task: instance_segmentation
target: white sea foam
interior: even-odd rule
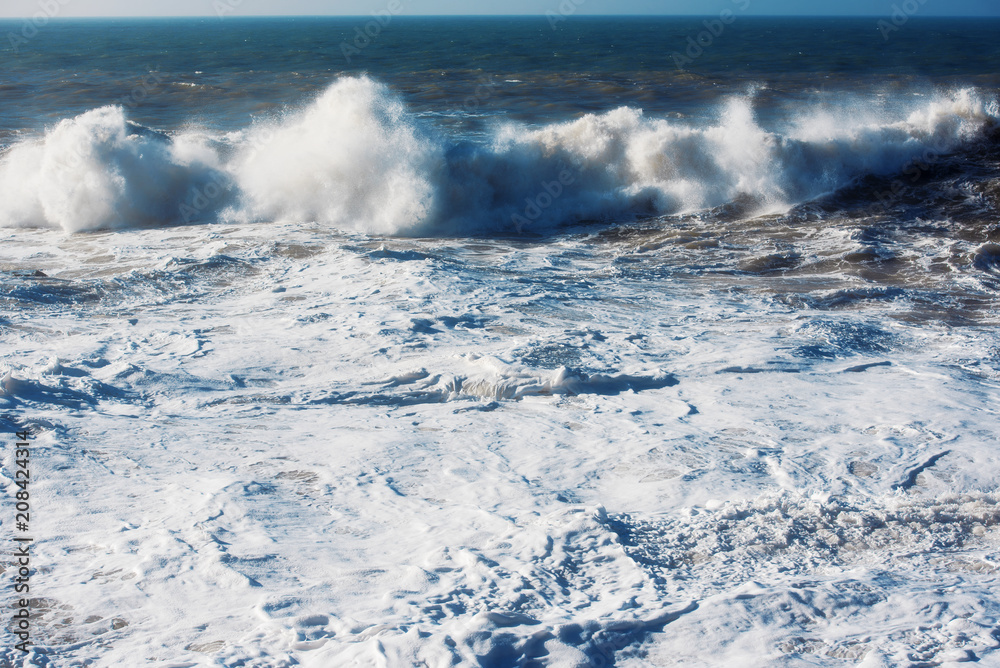
[[[904,172],[913,160],[954,151],[996,125],[996,105],[969,89],[938,95],[917,105],[889,110],[853,99],[836,108],[808,106],[783,123],[783,131],[767,131],[756,119],[753,95],[725,100],[715,121],[703,125],[648,117],[641,110],[625,107],[539,128],[508,125],[497,128],[489,145],[455,143],[409,112],[398,95],[369,78],[343,78],[299,111],[228,136],[237,143],[223,154],[200,136],[183,132],[170,138],[130,125],[120,107],[103,107],[59,123],[42,138],[18,143],[0,158],[0,194],[5,202],[0,221],[5,226],[52,226],[71,231],[172,224],[202,220],[315,222],[342,230],[391,235],[453,235],[497,231],[544,231],[564,224],[590,220],[622,221],[644,216],[695,211],[736,201],[749,202],[751,212],[778,212],[843,187],[866,174],[890,175]]]
[[[657,271],[655,250],[632,250],[634,238],[604,243],[570,234],[536,244],[519,241],[360,240],[310,226],[280,223],[203,225],[68,237],[55,230],[3,230],[0,329],[0,427],[11,432],[32,428],[33,559],[48,570],[32,580],[34,656],[0,646],[0,661],[21,668],[43,655],[101,667],[140,665],[153,655],[176,665],[340,666],[345,665],[716,665],[943,665],[956,658],[996,662],[1000,609],[996,603],[1000,502],[996,492],[997,328],[906,317],[886,300],[854,300],[852,308],[792,307],[773,298],[789,280],[715,273],[706,281]],[[846,235],[797,250],[840,254],[853,247]],[[16,492],[11,458],[0,469],[2,493]],[[954,255],[990,249],[966,239]],[[640,264],[650,272],[604,272]]]
[[[518,401],[527,397],[546,396],[615,395],[625,392],[668,387],[676,384],[676,379],[662,370],[635,369],[633,373],[586,373],[563,366],[552,370],[539,370],[520,365],[507,363],[495,357],[471,354],[456,367],[433,374],[424,369],[392,376],[388,379],[367,383],[378,387],[374,393],[358,393],[340,397],[334,395],[312,399],[314,403],[342,403],[378,405],[436,403],[476,398],[498,401]]]
[[[11,226],[53,226],[72,232],[95,229],[177,224],[182,218],[182,207],[191,194],[211,183],[226,184],[229,178],[219,170],[218,157],[208,146],[189,135],[172,140],[129,123],[122,108],[109,106],[96,109],[59,123],[41,139],[21,142],[0,159],[0,199],[5,205],[0,211],[0,224]]]
[[[430,139],[407,112],[401,101],[380,85],[367,79],[347,78],[337,82],[307,108],[275,124],[254,128],[232,168],[243,190],[246,206],[243,214],[254,219],[286,219],[302,221],[318,221],[346,229],[355,229],[384,234],[397,233],[433,217],[438,175],[444,165],[442,147]]]

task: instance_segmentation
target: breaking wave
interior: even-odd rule
[[[776,213],[839,189],[864,176],[901,174],[917,161],[956,151],[996,131],[998,104],[969,89],[939,94],[890,110],[877,102],[845,101],[841,107],[818,106],[801,109],[777,131],[765,129],[758,120],[753,95],[724,100],[714,121],[703,123],[652,118],[629,106],[539,128],[510,124],[496,127],[487,143],[452,140],[407,110],[400,96],[370,78],[341,78],[305,108],[218,139],[192,129],[168,135],[130,123],[121,107],[103,107],[60,122],[40,138],[20,141],[0,156],[0,226],[60,227],[68,232],[198,222],[254,222],[280,220],[317,223],[348,231],[387,235],[430,236],[544,231],[583,221],[627,221],[641,217],[696,211],[738,201],[749,213]]]

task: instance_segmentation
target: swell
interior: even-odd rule
[[[483,142],[454,140],[409,111],[401,98],[382,84],[366,77],[341,78],[304,108],[220,138],[193,129],[167,135],[130,123],[122,107],[102,107],[62,121],[38,138],[17,141],[0,156],[0,226],[51,226],[68,232],[219,221],[245,223],[280,220],[316,223],[343,230],[384,235],[447,236],[500,233],[545,233],[566,225],[588,221],[624,222],[642,217],[699,211],[736,203],[743,215],[778,213],[855,184],[865,177],[897,175],[930,156],[960,153],[997,139],[998,103],[971,89],[944,92],[889,109],[875,99],[802,107],[775,130],[760,125],[753,94],[725,99],[709,123],[650,117],[628,106],[540,127],[511,124],[497,125]]]

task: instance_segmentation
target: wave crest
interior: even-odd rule
[[[690,212],[738,202],[746,213],[776,213],[847,186],[864,175],[892,175],[922,156],[953,152],[997,129],[997,105],[971,90],[933,96],[891,113],[881,105],[855,100],[833,107],[805,107],[783,123],[781,132],[765,129],[757,119],[752,95],[725,101],[715,121],[705,123],[649,118],[639,109],[624,107],[538,128],[509,124],[495,129],[491,142],[480,144],[450,140],[408,111],[401,98],[382,84],[365,77],[340,79],[305,108],[230,136],[229,146],[188,130],[169,137],[128,122],[121,107],[103,107],[59,123],[42,138],[18,143],[0,157],[1,226],[53,226],[71,231],[217,220],[254,222],[278,219],[317,223],[344,230],[387,235],[460,235],[485,232],[544,231],[585,220],[629,221],[639,217]]]
[[[59,226],[68,232],[177,223],[181,217],[180,209],[191,192],[200,190],[208,183],[229,183],[229,177],[222,169],[216,153],[204,142],[189,135],[173,139],[128,122],[121,107],[108,106],[92,110],[72,119],[63,120],[40,140],[22,142],[6,153],[0,161],[0,198],[6,205],[0,212],[0,224],[7,226]]]

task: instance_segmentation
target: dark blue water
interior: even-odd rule
[[[421,236],[547,235],[588,225],[696,228],[738,246],[744,236],[778,246],[775,229],[846,227],[862,249],[843,260],[872,281],[890,281],[905,254],[893,249],[937,235],[979,244],[973,270],[993,281],[1000,180],[999,136],[1000,20],[974,19],[801,19],[744,17],[735,1],[731,13],[701,18],[569,17],[553,25],[545,18],[393,18],[383,26],[368,18],[246,18],[163,20],[55,20],[0,54],[0,226],[57,226],[71,232],[120,227],[287,220],[324,224],[340,230]],[[755,254],[742,270],[758,274],[794,272],[810,264],[796,251]],[[24,23],[0,21],[0,35],[17,35]]]
[[[417,18],[400,16],[375,29],[366,18],[257,18],[129,20],[53,20],[26,42],[0,52],[0,131],[30,130],[104,104],[127,102],[134,121],[168,130],[195,121],[230,129],[244,126],[251,116],[299,104],[343,74],[368,73],[393,87],[418,113],[503,115],[534,122],[555,120],[630,104],[651,113],[697,115],[719,97],[756,86],[764,109],[815,93],[834,95],[847,91],[893,91],[972,85],[996,90],[1000,76],[1000,21],[987,19],[931,19],[912,16],[897,30],[879,29],[878,19],[779,19],[741,16],[737,2],[730,17],[646,18],[570,17],[552,26],[547,18]],[[1,21],[0,34],[21,33],[22,22]],[[375,38],[358,36],[367,27]]]

